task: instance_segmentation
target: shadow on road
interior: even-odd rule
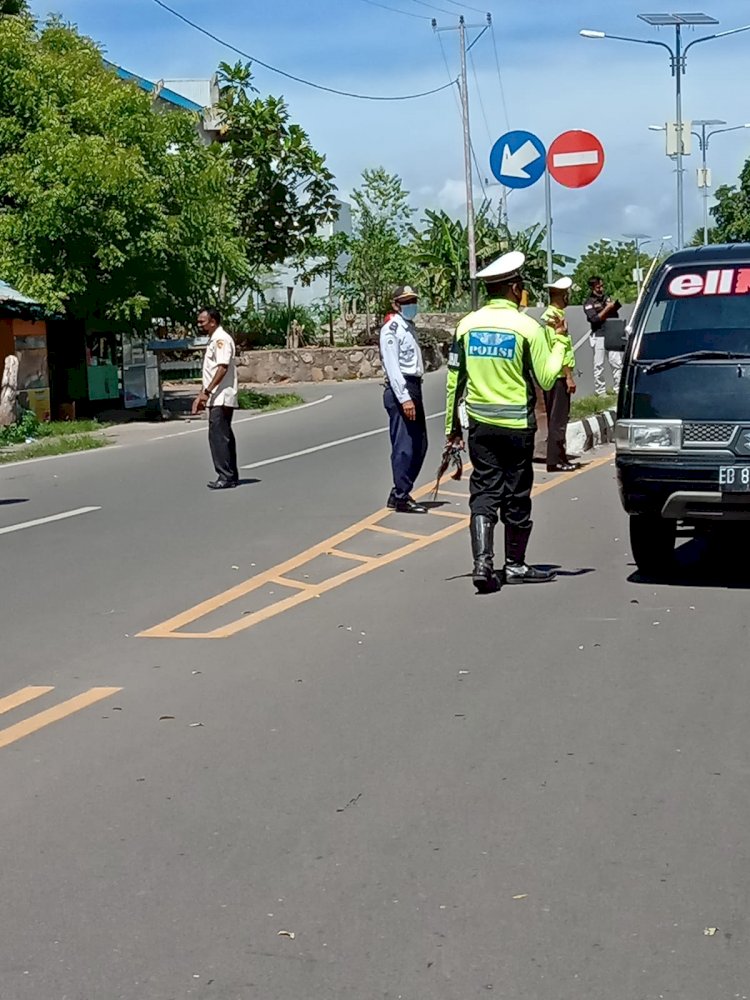
[[[0,506],[20,504],[21,503],[29,502],[29,498],[6,498],[4,499],[0,499]]]
[[[658,580],[635,571],[627,578],[629,582],[640,584],[666,583],[672,586],[721,588],[728,589],[750,589],[750,525],[717,525],[706,531],[698,534],[684,533],[681,540],[679,534],[674,566]]]

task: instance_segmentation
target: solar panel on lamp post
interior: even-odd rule
[[[664,48],[669,52],[672,75],[675,79],[675,98],[676,124],[678,136],[676,157],[677,191],[677,246],[680,250],[684,245],[684,210],[683,153],[682,78],[686,69],[686,57],[690,48],[699,43],[728,36],[750,30],[750,25],[698,37],[683,47],[682,27],[688,27],[716,25],[720,22],[709,14],[695,12],[693,13],[667,13],[639,14],[638,18],[653,27],[673,27],[675,31],[675,43],[674,48],[665,42],[647,39],[615,35],[605,32],[588,29],[581,30],[579,34],[585,38],[596,39],[606,38],[639,44],[654,45]]]

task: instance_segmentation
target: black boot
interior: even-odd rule
[[[474,563],[472,577],[474,585],[478,593],[490,593],[496,589],[497,583],[493,562],[493,551],[494,523],[485,515],[472,515],[470,523],[471,540]]]
[[[514,585],[526,583],[540,583],[549,582],[555,579],[556,574],[527,564],[525,559],[528,542],[531,532],[531,525],[521,528],[508,524],[505,531],[506,558],[504,576],[504,582],[508,585]]]

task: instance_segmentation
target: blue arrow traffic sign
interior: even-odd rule
[[[546,149],[541,140],[534,134],[521,130],[515,130],[502,135],[494,145],[490,154],[490,167],[495,178],[504,186],[510,188],[523,188],[533,185],[543,176],[546,166]]]

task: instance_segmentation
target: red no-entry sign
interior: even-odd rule
[[[580,188],[591,184],[599,175],[603,169],[605,157],[602,143],[591,133],[579,130],[570,130],[559,135],[550,146],[547,155],[547,165],[550,175],[561,185],[572,188]]]

